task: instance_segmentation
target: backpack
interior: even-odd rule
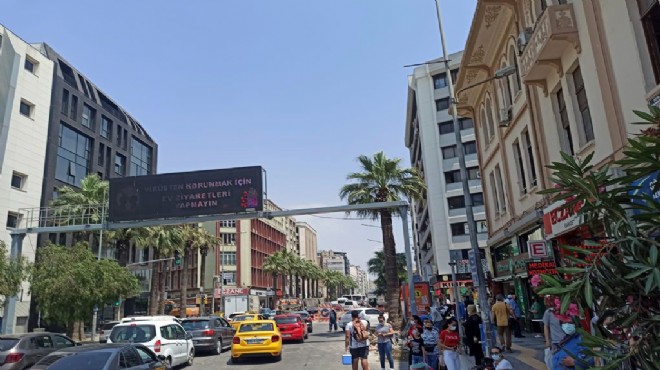
[[[353,322],[353,335],[355,340],[359,342],[361,342],[366,341],[369,337],[369,333],[368,331],[362,322],[362,320],[358,321],[360,322]]]

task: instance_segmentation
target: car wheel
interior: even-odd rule
[[[216,347],[214,351],[215,354],[218,355],[222,353],[223,347],[223,346],[221,338],[218,338],[218,339],[216,343]]]
[[[191,349],[189,353],[187,363],[186,361],[186,366],[192,366],[194,361],[194,356],[195,354],[194,349]]]

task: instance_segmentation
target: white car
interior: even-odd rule
[[[139,319],[135,320],[128,320],[113,327],[111,332],[107,339],[107,343],[139,343],[147,347],[158,355],[163,355],[172,367],[183,365],[192,365],[194,360],[195,352],[191,333],[187,333],[179,323],[171,319],[166,319],[158,318],[155,320]]]
[[[366,308],[362,307],[353,309],[345,313],[341,317],[338,324],[344,331],[346,326],[352,319],[352,312],[354,311],[363,312],[363,317],[368,323],[370,328],[375,328],[378,324],[378,316],[380,315],[380,311],[376,309],[372,308]],[[387,321],[387,314],[385,314],[385,318]]]

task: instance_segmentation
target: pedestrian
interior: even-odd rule
[[[411,319],[409,319],[410,326],[407,333],[408,345],[408,347],[411,347],[410,341],[413,337],[413,333],[416,329],[420,334],[421,332],[423,327],[423,323],[418,315],[412,315]],[[409,365],[413,364],[412,363],[412,356],[409,356],[408,361],[409,359]]]
[[[334,308],[330,308],[329,317],[329,332],[336,331],[338,330],[337,325],[337,314]]]
[[[369,370],[368,354],[369,352],[369,339],[361,340],[356,336],[357,331],[367,330],[367,321],[360,319],[358,310],[355,310],[351,312],[352,321],[347,324],[345,332],[345,351],[351,354],[352,362],[352,370],[358,370],[358,363],[361,363],[362,369],[365,370]]]
[[[419,364],[424,362],[424,343],[419,330],[418,329],[414,329],[411,336],[408,341],[410,348],[411,360],[411,365]]]
[[[565,335],[564,339],[558,344],[558,349],[554,352],[552,360],[553,368],[552,370],[563,370],[567,369],[578,370],[583,370],[588,369],[595,365],[594,359],[590,356],[586,354],[587,349],[582,345],[582,338],[580,334],[576,333],[576,325],[572,322],[570,318],[566,317],[561,324],[562,331]]]
[[[494,360],[495,370],[514,370],[512,365],[506,358],[505,360],[503,352],[499,347],[495,346],[490,349],[490,357]]]
[[[467,311],[468,317],[465,324],[465,343],[469,349],[469,354],[475,358],[475,362],[477,366],[482,365],[484,355],[480,339],[481,339],[481,331],[480,327],[482,323],[481,317],[477,314],[475,305],[472,304],[467,306]]]
[[[498,339],[502,348],[502,351],[511,351],[511,331],[509,325],[509,318],[512,313],[511,307],[504,302],[504,298],[502,294],[498,294],[496,297],[496,302],[492,308],[492,320],[496,323]]]
[[[515,293],[508,295],[506,302],[512,309],[512,314],[510,317],[510,326],[513,333],[514,337],[518,338],[522,338],[526,337],[521,333],[521,319],[522,313],[520,307],[517,302]]]
[[[438,347],[439,333],[435,328],[430,320],[424,320],[424,329],[421,335],[423,341],[424,347],[424,362],[434,370],[438,370],[438,363],[439,351]]]
[[[434,326],[438,332],[440,331],[442,327],[441,325],[442,319],[443,321],[443,316],[440,310],[442,308],[441,307],[437,301],[436,304],[432,309],[431,313],[431,317]]]
[[[556,305],[555,301],[556,297],[548,295],[544,298],[546,308],[543,317],[544,336],[545,340],[544,361],[548,370],[552,370],[554,367],[552,362],[553,360],[553,354],[558,348],[559,344],[565,336],[564,332],[562,331],[561,322],[555,314],[556,309]]]
[[[460,370],[460,361],[458,351],[458,347],[460,343],[460,339],[458,331],[458,321],[454,318],[452,318],[447,321],[447,327],[440,333],[439,346],[443,353],[443,359],[447,370]]]
[[[389,360],[390,370],[394,370],[394,361],[392,355],[392,338],[394,334],[394,331],[391,324],[385,322],[385,319],[383,315],[378,315],[378,324],[375,330],[378,338],[378,349],[381,367],[381,370],[385,370],[385,359]]]

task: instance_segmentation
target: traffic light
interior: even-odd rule
[[[175,250],[174,253],[174,265],[176,266],[180,266],[181,264],[181,255],[179,251],[180,250]]]

